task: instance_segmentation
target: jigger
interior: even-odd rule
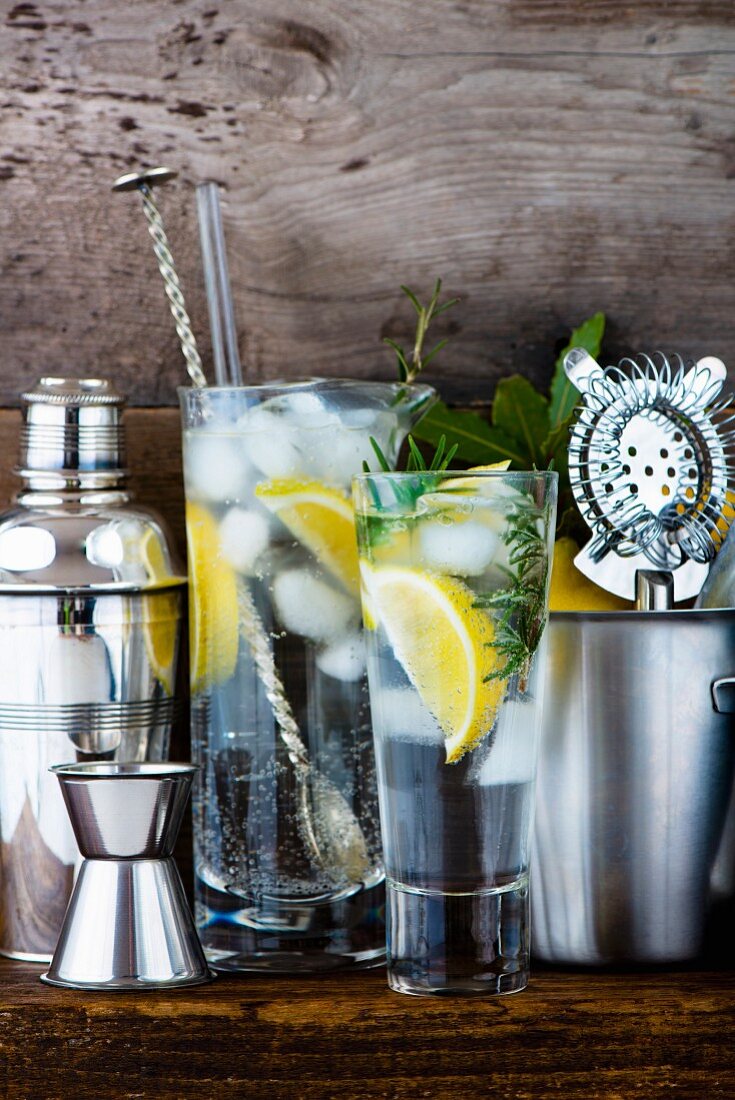
[[[204,983],[213,977],[206,962],[172,854],[196,767],[186,764],[98,762],[55,766],[50,769],[57,776],[83,860],[49,970],[40,979],[48,984],[90,990],[121,990],[167,988]]]

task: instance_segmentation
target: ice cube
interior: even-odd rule
[[[428,520],[418,527],[420,551],[423,560],[430,569],[459,576],[477,576],[485,572],[496,556],[500,541],[497,535],[482,523],[472,520],[444,523],[439,520]]]
[[[534,778],[537,752],[540,712],[538,701],[530,696],[522,700],[507,700],[501,705],[494,734],[484,747],[481,743],[475,751],[479,757],[468,778],[470,783],[476,783],[481,786],[529,782]]]
[[[378,414],[375,409],[354,407],[356,408],[347,408],[339,413],[341,423],[347,428],[364,430],[375,427]],[[372,434],[376,434],[373,430]]]
[[[278,411],[295,424],[304,424],[308,426],[327,423],[333,418],[317,395],[306,391],[296,391],[292,393],[285,393],[276,399]]]
[[[222,436],[205,430],[187,432],[184,453],[184,474],[188,497],[210,501],[245,500],[249,495],[255,480],[254,471],[247,461],[243,438],[237,435]]]
[[[345,682],[354,682],[360,680],[365,670],[365,657],[363,636],[360,632],[356,631],[348,634],[322,649],[317,655],[316,664],[320,671],[333,678]]]
[[[351,628],[355,627],[359,619],[359,609],[356,601],[322,581],[306,568],[297,568],[284,571],[277,575],[273,583],[273,600],[278,618],[283,627],[290,632],[320,643],[330,643]]]
[[[315,475],[321,480],[332,485],[349,488],[353,476],[363,471],[363,461],[375,462],[375,454],[369,440],[369,433],[343,427],[338,424],[331,428],[323,446],[314,447],[312,442],[312,464]]]
[[[371,694],[371,711],[375,730],[378,736],[388,739],[411,740],[426,744],[435,744],[444,742],[444,734],[437,721],[423,703],[414,688],[385,688]]]
[[[234,506],[227,513],[220,525],[219,532],[221,550],[224,557],[237,571],[246,575],[251,575],[255,572],[256,562],[268,545],[269,537],[269,523],[267,518],[258,512]]]
[[[285,478],[302,477],[309,473],[305,458],[298,447],[296,430],[286,422],[285,418],[264,407],[252,409],[237,425],[243,433],[242,438],[245,453],[255,467],[268,478]]]

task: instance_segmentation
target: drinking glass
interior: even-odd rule
[[[190,590],[191,723],[193,760],[200,766],[193,792],[196,922],[209,961],[216,969],[306,971],[379,964],[384,956],[384,887],[373,751],[360,615],[357,549],[349,481],[366,460],[375,460],[371,437],[394,459],[407,431],[435,398],[430,387],[317,380],[281,385],[181,390]]]
[[[544,679],[544,643],[558,476],[552,472],[421,472],[360,475],[353,482],[358,537],[371,707],[376,750],[380,815],[386,873],[388,984],[403,993],[477,995],[515,992],[526,987],[529,969],[528,872],[537,748]]]

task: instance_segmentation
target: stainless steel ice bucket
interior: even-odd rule
[[[733,708],[731,677],[735,677],[735,610],[663,612],[553,613],[550,624],[549,674],[539,768],[531,893],[533,950],[537,958],[566,964],[655,963],[694,958],[701,950],[716,857],[718,883],[732,883],[732,846],[722,842],[735,765],[735,721],[726,711]]]

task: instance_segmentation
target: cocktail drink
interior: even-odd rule
[[[312,970],[380,962],[384,955],[383,877],[373,750],[360,613],[358,560],[350,480],[374,454],[369,437],[394,458],[409,428],[434,399],[430,387],[315,380],[311,382],[257,387],[190,389],[181,391],[189,558],[192,755],[201,768],[193,794],[196,921],[210,963],[222,969]]]
[[[529,963],[528,870],[538,732],[544,680],[544,630],[547,618],[549,567],[556,503],[556,474],[491,472],[366,474],[354,480],[371,706],[375,739],[388,903],[388,975],[391,988],[412,994],[480,994],[514,992],[526,987]]]

